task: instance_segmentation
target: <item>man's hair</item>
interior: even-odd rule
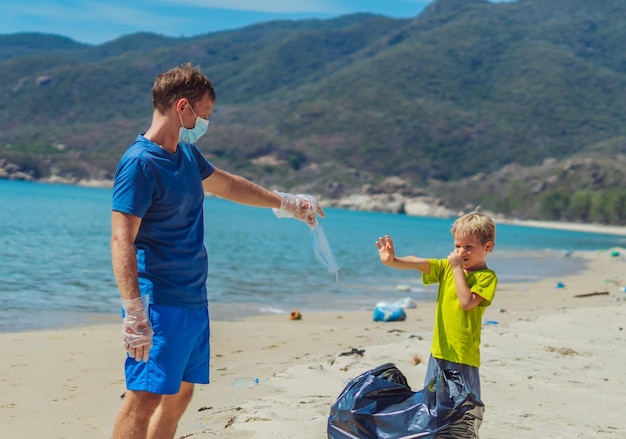
[[[210,80],[204,75],[200,71],[199,67],[193,67],[189,62],[171,69],[157,76],[154,83],[152,90],[153,107],[162,113],[166,112],[172,103],[181,98],[187,98],[191,104],[197,103],[208,93],[211,100],[215,101],[216,97],[214,88]]]
[[[490,241],[491,241],[495,247],[495,222],[487,215],[477,211],[475,211],[464,215],[457,219],[452,225],[451,232],[453,236],[470,236],[478,239],[483,246]]]

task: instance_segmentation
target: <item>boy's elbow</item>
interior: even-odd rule
[[[471,293],[471,297],[467,300],[461,300],[459,301],[461,309],[464,311],[468,311],[474,308],[480,304],[484,299],[480,296],[474,293]]]
[[[471,300],[470,302],[462,303],[460,305],[462,310],[464,311],[468,311],[474,308],[477,305],[472,304]]]

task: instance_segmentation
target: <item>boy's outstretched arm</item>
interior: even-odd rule
[[[382,263],[387,266],[398,269],[408,270],[412,269],[422,271],[420,272],[428,274],[430,270],[430,265],[427,259],[412,256],[396,257],[393,241],[390,236],[386,235],[384,237],[380,237],[378,241],[374,242],[379,251],[379,255]]]

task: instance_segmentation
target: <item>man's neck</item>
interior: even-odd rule
[[[151,125],[144,135],[144,137],[165,150],[171,152],[176,152],[178,147],[179,125],[172,122],[165,116],[154,113]]]

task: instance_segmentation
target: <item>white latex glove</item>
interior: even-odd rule
[[[283,217],[292,217],[305,222],[313,229],[318,225],[316,214],[323,218],[325,214],[322,208],[313,196],[305,194],[300,194],[296,195],[289,193],[285,193],[274,190],[273,192],[279,195],[281,200],[281,205],[280,209],[273,209],[275,215],[280,218]]]
[[[138,361],[146,361],[148,360],[154,332],[146,312],[147,306],[142,297],[132,299],[123,299],[122,301],[125,312],[122,331],[124,346],[130,357],[134,358]]]

